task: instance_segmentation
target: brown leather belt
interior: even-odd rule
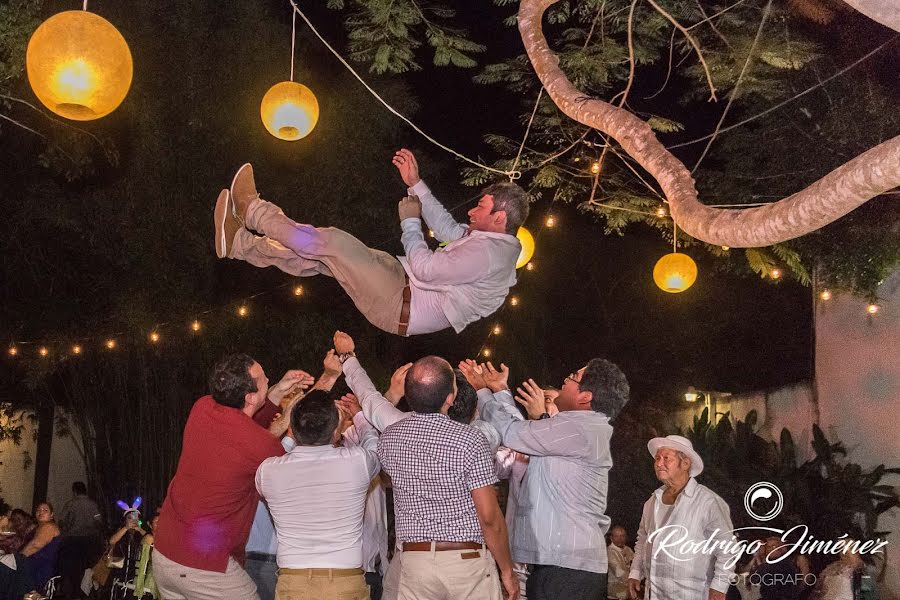
[[[473,550],[482,550],[483,544],[472,542],[447,542],[437,541],[435,542],[409,542],[403,543],[402,547],[403,551],[431,551],[433,543],[435,551]]]
[[[403,300],[399,324],[398,327],[398,334],[401,336],[406,336],[408,330],[410,314],[411,296],[411,290],[408,278],[406,280],[406,284],[403,290]]]

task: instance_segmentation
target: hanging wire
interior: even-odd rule
[[[677,253],[677,224],[673,218],[673,253]]]
[[[294,0],[289,0],[296,14],[300,16],[310,29],[323,44],[360,83],[386,108],[393,114],[406,123],[418,133],[431,143],[462,160],[487,171],[513,178],[518,178],[522,174],[515,171],[506,171],[494,168],[471,159],[431,137],[409,119],[394,108],[377,93],[323,37],[304,13],[299,8]]]
[[[88,5],[88,0],[84,0],[83,5],[83,10],[86,11],[87,11]]]
[[[541,99],[545,88],[541,87],[538,94],[535,104],[526,128],[523,138],[512,166],[512,170],[509,175],[510,181],[512,181],[521,177],[521,172],[516,171],[524,148]]]
[[[292,83],[294,80],[294,74],[295,52],[296,30],[296,12],[292,10],[292,28],[291,51],[290,80]]]

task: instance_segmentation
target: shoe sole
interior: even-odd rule
[[[241,166],[235,174],[233,178],[231,186],[229,190],[230,196],[232,198],[234,193],[233,190],[236,182],[238,178],[244,170],[245,168],[253,166],[249,163],[245,163],[245,164]],[[240,219],[240,217],[236,211],[236,205],[232,201],[231,208],[233,216]]]
[[[225,223],[230,203],[230,194],[228,190],[222,190],[217,199],[214,213],[216,254],[218,258],[227,258],[227,253],[225,234]]]

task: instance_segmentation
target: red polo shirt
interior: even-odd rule
[[[258,500],[255,484],[255,473],[262,461],[270,457],[284,455],[280,441],[238,409],[221,406],[209,395],[196,400],[185,426],[181,456],[161,511],[154,547],[168,558],[182,565],[208,571],[225,572],[230,555],[243,564],[245,546],[249,535]]]

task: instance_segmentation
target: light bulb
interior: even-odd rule
[[[720,247],[723,249],[721,250],[728,251],[730,250],[730,247],[726,245],[724,245]]]
[[[12,346],[8,348],[8,352],[9,356],[17,356],[18,354],[18,349],[16,346]]]
[[[536,267],[535,266],[533,262],[530,262],[526,264],[526,270],[530,271],[534,271]]]
[[[201,323],[197,320],[195,320],[191,323],[191,327],[190,325],[192,331],[196,332],[200,331],[201,327]]]
[[[876,314],[880,309],[879,305],[873,303],[868,305],[866,309],[869,314],[872,315]]]
[[[82,346],[75,344],[72,348],[72,354],[77,355],[81,354],[82,350]]]
[[[666,209],[663,207],[659,207],[656,211],[656,216],[660,218],[662,218],[666,217],[667,213]]]
[[[45,357],[48,356],[49,352],[49,351],[46,347],[42,347],[39,349],[39,353],[41,357]]]
[[[491,352],[490,349],[486,348],[482,350],[482,355],[487,358],[491,356]]]
[[[160,335],[156,332],[151,332],[149,336],[149,340],[153,343],[157,343],[160,339]]]
[[[510,298],[510,302],[511,306],[517,306],[519,303],[519,299],[517,296],[513,296]]]
[[[546,218],[545,223],[546,227],[551,228],[555,226],[556,224],[556,220],[554,216],[550,215]]]
[[[114,339],[110,339],[105,342],[105,344],[106,348],[111,350],[115,348],[117,344],[115,340]]]
[[[302,296],[304,292],[304,288],[300,285],[298,285],[293,288],[293,295],[297,297]]]
[[[596,174],[600,173],[601,167],[600,163],[597,161],[593,161],[590,169],[592,174]]]
[[[500,326],[496,324],[492,331],[494,335],[499,335],[501,332],[502,331]]]
[[[820,294],[820,299],[824,301],[828,301],[832,298],[832,294],[830,290],[824,289]]]
[[[245,306],[240,306],[237,310],[237,314],[242,317],[246,317],[248,314],[248,308]]]

